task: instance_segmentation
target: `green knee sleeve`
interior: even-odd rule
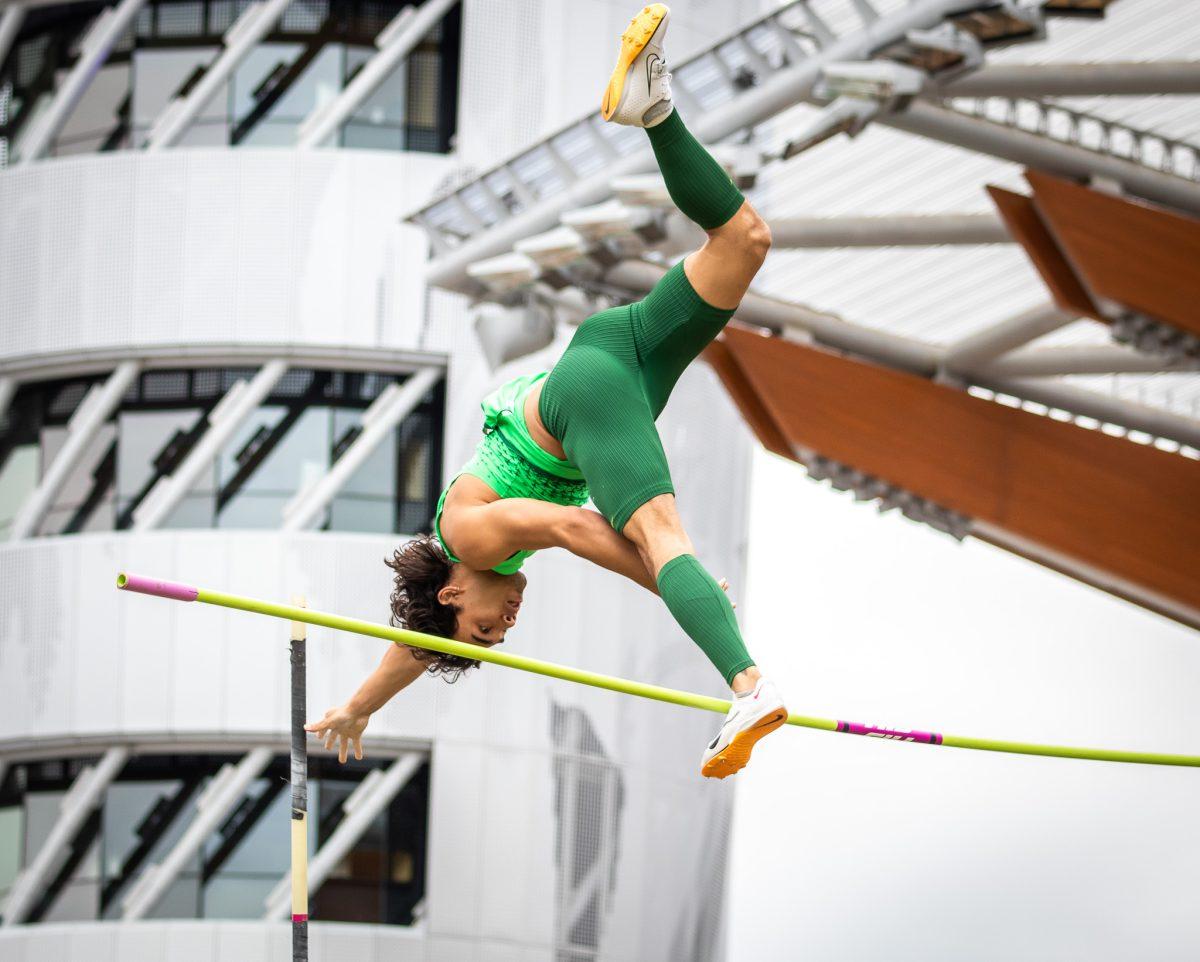
[[[690,133],[675,109],[659,124],[646,130],[672,200],[683,214],[706,230],[714,229],[728,222],[742,205],[744,198],[722,167]]]
[[[729,684],[737,673],[755,664],[745,646],[730,603],[723,590],[692,554],[683,554],[667,562],[659,572],[657,584],[660,595],[677,622],[702,650]]]

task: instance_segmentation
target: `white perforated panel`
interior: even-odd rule
[[[177,150],[150,155],[126,153],[74,158],[0,171],[0,289],[5,292],[4,323],[0,325],[0,360],[50,352],[149,345],[230,342],[304,343],[414,348],[422,328],[424,239],[418,229],[399,225],[401,215],[425,198],[450,161],[434,155],[374,152],[245,150]]]

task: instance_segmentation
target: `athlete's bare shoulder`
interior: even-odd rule
[[[501,499],[499,494],[480,478],[474,475],[464,473],[459,475],[447,489],[445,504],[445,510],[477,506],[494,502]]]

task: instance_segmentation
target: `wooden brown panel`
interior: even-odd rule
[[[1109,195],[1031,170],[1025,174],[1034,191],[1033,200],[1042,219],[1094,296],[1107,298],[1193,334],[1200,334],[1200,220],[1143,203]]]
[[[1093,318],[1102,319],[1095,304],[1039,215],[1031,198],[989,184],[987,189],[1011,236],[1022,245],[1050,291],[1056,303],[1062,310]]]
[[[702,356],[714,369],[745,421],[751,428],[759,441],[768,451],[795,461],[793,453],[777,424],[773,421],[756,393],[749,383],[726,344],[719,338],[707,347]]]
[[[788,441],[876,476],[1078,564],[1140,589],[1200,618],[1200,462],[1006,406],[911,375],[730,326],[723,339],[761,403]]]

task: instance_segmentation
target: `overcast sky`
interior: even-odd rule
[[[852,960],[1200,960],[1200,770],[1035,758],[905,744],[788,728],[762,743],[739,783],[732,858],[729,962]],[[793,712],[895,727],[1016,740],[1200,754],[1200,634],[978,541],[957,544],[947,536],[851,500],[807,479],[801,468],[759,450],[755,461],[748,584],[733,593],[745,599],[747,642],[766,672],[777,681]]]

